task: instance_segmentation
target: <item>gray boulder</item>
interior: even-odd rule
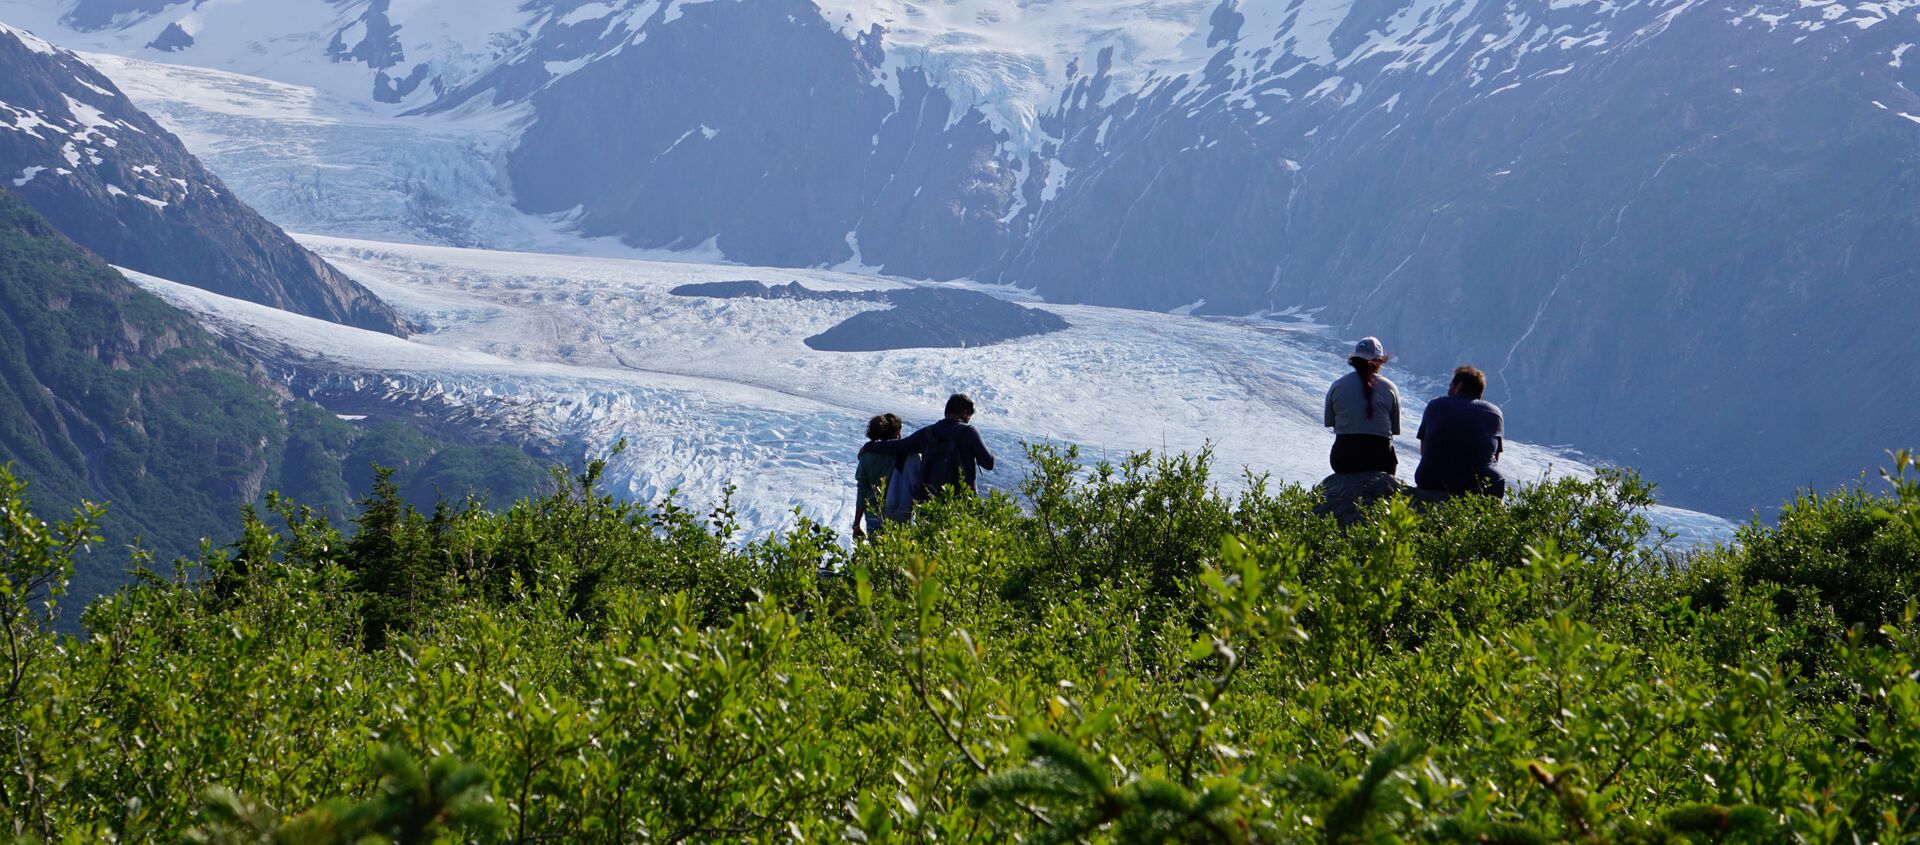
[[[1324,516],[1331,515],[1342,525],[1351,525],[1363,518],[1366,508],[1373,503],[1411,490],[1392,474],[1381,472],[1363,472],[1359,473],[1336,473],[1328,476],[1318,485],[1324,499],[1315,509],[1316,514]]]

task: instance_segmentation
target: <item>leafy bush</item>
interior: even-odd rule
[[[50,841],[182,839],[205,842],[838,841],[1628,843],[1901,842],[1920,835],[1920,648],[1913,582],[1920,487],[1900,458],[1891,494],[1803,498],[1775,526],[1751,525],[1727,548],[1670,550],[1642,516],[1651,491],[1626,473],[1533,486],[1504,504],[1469,499],[1422,511],[1393,500],[1350,529],[1313,515],[1309,492],[1262,483],[1231,499],[1213,489],[1208,455],[1082,466],[1073,452],[1037,449],[1021,498],[946,498],[856,549],[804,520],[777,537],[742,542],[725,505],[708,514],[621,502],[599,491],[597,463],[540,498],[492,512],[472,502],[419,510],[383,475],[350,530],[283,500],[269,519],[249,515],[238,540],[92,605],[85,640],[50,635],[32,603],[55,593],[89,518],[51,529],[28,516],[20,485],[4,473],[10,685],[0,711],[0,816],[15,833]]]
[[[1740,536],[1746,575],[1788,587],[1805,587],[1832,606],[1843,625],[1863,625],[1871,631],[1896,618],[1920,585],[1920,570],[1913,565],[1920,556],[1920,531],[1890,530],[1884,503],[1857,489],[1829,495],[1803,493],[1781,511],[1774,526],[1748,526]]]

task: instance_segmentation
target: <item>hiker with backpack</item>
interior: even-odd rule
[[[1357,343],[1348,361],[1354,372],[1344,375],[1332,384],[1325,398],[1324,425],[1335,430],[1336,438],[1329,457],[1335,474],[1381,472],[1391,475],[1397,471],[1397,456],[1391,438],[1401,433],[1401,404],[1397,387],[1378,373],[1390,358],[1377,338],[1365,337]]]
[[[859,455],[856,470],[856,505],[854,517],[853,536],[858,539],[877,533],[885,526],[886,512],[883,489],[896,473],[898,466],[904,459],[894,456],[864,451]],[[866,433],[869,442],[900,439],[903,423],[899,416],[890,413],[873,417],[868,423]]]
[[[944,420],[925,427],[902,439],[870,441],[862,447],[861,454],[875,453],[904,459],[899,471],[903,495],[909,519],[911,504],[928,500],[945,487],[956,486],[968,493],[975,493],[978,469],[994,470],[995,461],[978,431],[970,423],[976,409],[971,399],[964,394],[955,394],[947,400]],[[889,519],[893,518],[895,497],[890,489],[887,497]],[[918,467],[908,468],[916,457]]]

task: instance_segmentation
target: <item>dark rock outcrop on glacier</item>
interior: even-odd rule
[[[820,301],[885,302],[893,292],[886,291],[861,291],[813,290],[796,281],[781,285],[771,285],[755,280],[728,281],[684,284],[673,288],[670,293],[677,296],[728,299],[740,298],[773,300]]]
[[[1063,330],[1071,325],[1054,313],[1013,303],[974,291],[933,288],[916,288],[875,291],[824,291],[809,289],[797,282],[773,286],[754,280],[685,284],[670,291],[674,295],[705,298],[887,303],[893,307],[862,312],[805,341],[810,348],[823,351],[853,352],[916,348],[962,348],[977,347]]]
[[[297,243],[234,196],[183,147],[180,141],[132,104],[110,81],[72,53],[50,47],[31,35],[0,27],[0,184],[18,194],[63,233],[111,263],[241,299],[362,328],[404,334],[406,324],[379,298]]]
[[[912,289],[889,292],[890,309],[862,312],[805,341],[810,348],[826,351],[874,351],[909,348],[959,348],[976,347],[1068,329],[1069,322],[1051,312],[1025,307],[976,292],[934,289]]]
[[[147,48],[164,52],[177,52],[192,46],[194,42],[194,37],[176,22],[168,25],[162,32],[146,45]]]

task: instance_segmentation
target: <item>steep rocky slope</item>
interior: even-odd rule
[[[404,322],[367,290],[300,246],[238,199],[173,136],[131,103],[107,78],[70,52],[53,47],[30,33],[0,26],[0,185],[17,193],[68,236],[110,262],[248,300],[364,328],[404,334]]]
[[[401,471],[400,483],[419,500],[471,491],[499,502],[532,492],[541,475],[531,459],[510,448],[458,445],[389,424],[349,425],[316,405],[291,399],[253,361],[220,345],[191,318],[143,291],[60,234],[17,195],[0,188],[0,461],[28,480],[44,514],[63,516],[83,500],[106,504],[105,543],[75,577],[75,592],[84,599],[124,582],[125,546],[135,540],[163,557],[195,554],[201,538],[233,536],[243,507],[275,489],[337,516],[369,489],[368,466],[376,461]]]

